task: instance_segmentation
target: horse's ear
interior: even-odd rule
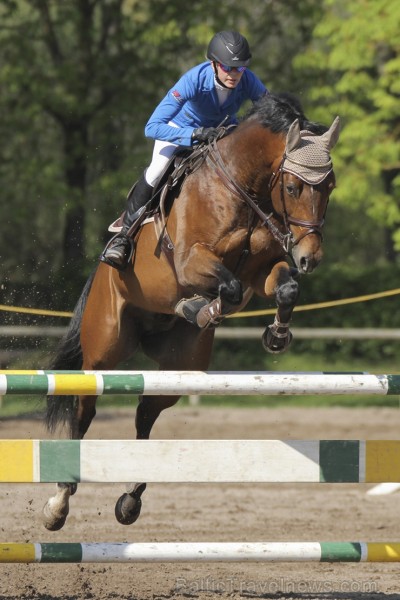
[[[339,138],[340,132],[340,120],[338,115],[333,122],[329,130],[319,138],[326,144],[328,151],[335,146]]]
[[[292,151],[296,149],[299,145],[301,141],[300,128],[299,121],[297,118],[290,126],[287,134],[286,143],[286,154],[288,154]]]

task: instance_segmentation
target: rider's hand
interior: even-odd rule
[[[204,127],[201,127],[194,130],[192,134],[192,140],[195,142],[205,142],[214,140],[218,135],[219,131],[217,128],[209,127],[208,128]]]

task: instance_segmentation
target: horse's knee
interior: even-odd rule
[[[223,281],[219,286],[218,291],[219,295],[223,301],[229,304],[233,305],[237,305],[241,303],[243,299],[243,291],[241,282],[235,278],[231,278],[230,280]]]

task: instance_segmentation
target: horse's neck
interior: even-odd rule
[[[233,134],[222,140],[226,144],[220,143],[221,155],[228,170],[237,183],[244,189],[256,196],[264,197],[269,181],[281,159],[284,151],[284,140],[281,135],[275,134],[263,127],[243,123]]]

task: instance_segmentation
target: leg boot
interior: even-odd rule
[[[128,197],[126,208],[123,218],[123,224],[121,232],[114,236],[104,250],[100,257],[101,261],[121,271],[126,269],[133,250],[133,242],[128,233],[131,227],[134,223],[143,213],[143,208],[152,197],[153,187],[148,184],[143,174],[134,187]]]

